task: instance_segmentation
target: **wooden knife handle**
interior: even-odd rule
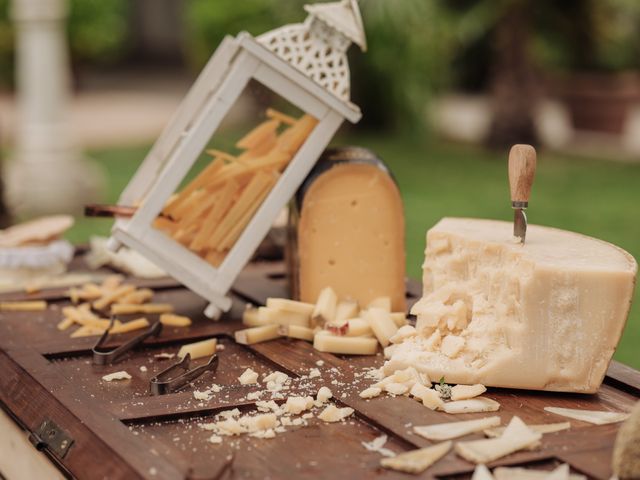
[[[513,208],[526,208],[529,200],[536,169],[536,151],[531,145],[517,144],[512,147],[509,154],[508,167],[511,200]]]

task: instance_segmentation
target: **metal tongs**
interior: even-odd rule
[[[188,354],[178,362],[159,373],[150,380],[150,390],[153,395],[161,395],[174,392],[182,388],[208,371],[216,371],[218,366],[219,360],[216,354],[212,355],[209,361],[205,364],[189,370],[191,358],[190,354]],[[182,371],[182,374],[175,376],[175,371]]]
[[[92,349],[92,363],[95,365],[104,365],[114,363],[124,355],[150,337],[159,335],[162,329],[162,324],[158,321],[151,325],[146,331],[131,339],[125,343],[113,349],[105,349],[103,346],[107,339],[110,331],[113,327],[115,318],[112,318],[108,327]]]
[[[509,153],[508,169],[511,199],[512,208],[514,209],[514,223],[513,234],[515,238],[519,239],[520,243],[524,244],[526,235],[527,225],[527,218],[525,212],[527,208],[536,169],[536,150],[530,145],[519,144],[512,147]]]

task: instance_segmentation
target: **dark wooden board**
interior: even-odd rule
[[[0,404],[28,431],[34,432],[45,419],[53,420],[75,440],[65,458],[54,458],[69,475],[79,478],[337,478],[410,478],[406,475],[379,468],[380,455],[366,450],[360,444],[385,433],[390,437],[387,446],[398,453],[431,444],[412,433],[412,426],[477,418],[487,414],[450,415],[429,410],[407,397],[362,399],[357,394],[372,382],[363,376],[365,369],[382,365],[383,356],[361,357],[338,356],[315,351],[308,342],[281,339],[248,347],[233,343],[232,333],[241,326],[239,319],[246,300],[261,305],[268,296],[286,296],[286,286],[282,263],[251,264],[236,282],[234,308],[219,322],[211,322],[201,314],[206,302],[185,289],[169,284],[157,285],[154,301],[174,303],[177,312],[191,316],[195,321],[189,328],[169,328],[115,365],[98,367],[91,364],[90,350],[96,338],[69,339],[69,332],[57,331],[62,307],[68,303],[59,293],[41,292],[53,301],[45,312],[0,314]],[[210,433],[197,426],[222,410],[237,407],[251,412],[256,406],[246,396],[257,387],[239,385],[237,378],[247,366],[262,374],[279,369],[294,378],[286,395],[314,395],[323,384],[334,392],[336,405],[353,407],[357,413],[346,422],[328,425],[312,417],[307,427],[294,427],[268,441],[247,437],[226,437],[220,446],[207,442]],[[528,423],[548,423],[566,420],[543,411],[544,406],[551,406],[628,411],[640,396],[640,373],[613,361],[604,384],[597,395],[562,394],[489,388],[487,396],[501,402],[500,416],[505,424],[515,413]],[[574,470],[598,479],[610,478],[611,447],[620,424],[596,426],[573,420],[571,430],[544,435],[541,448],[508,456],[495,465],[536,465],[546,470],[561,462],[569,462]],[[176,353],[180,344],[215,335],[225,348],[219,352],[220,367],[216,373],[208,373],[182,392],[162,396],[150,396],[147,381],[173,361],[155,359],[154,353]],[[469,478],[474,466],[450,453],[419,478]],[[123,382],[105,383],[100,379],[104,374],[125,369],[134,378]],[[192,390],[209,388],[214,382],[223,389],[209,400],[195,400]],[[420,285],[408,281],[408,304],[412,304],[420,296]],[[306,378],[311,368],[319,368],[322,376],[310,380]],[[135,334],[115,336],[110,342],[114,346]],[[229,468],[228,455],[234,458]],[[480,434],[464,438],[482,438]]]

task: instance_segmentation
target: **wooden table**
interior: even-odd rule
[[[155,288],[155,301],[175,304],[177,312],[194,318],[191,328],[165,328],[159,338],[153,339],[114,366],[92,366],[90,352],[96,337],[74,339],[56,329],[63,308],[68,302],[57,289],[36,294],[51,301],[46,312],[0,313],[0,405],[16,424],[25,430],[63,474],[79,478],[135,479],[294,478],[407,478],[411,476],[379,468],[380,454],[365,450],[360,442],[369,441],[384,433],[390,437],[386,446],[398,452],[431,444],[411,432],[411,426],[478,418],[483,414],[450,415],[431,411],[408,397],[361,399],[357,394],[372,382],[360,376],[364,368],[383,364],[383,356],[367,357],[337,356],[316,351],[307,342],[283,339],[246,347],[234,343],[231,334],[241,326],[239,320],[245,302],[263,303],[267,296],[287,296],[282,263],[251,264],[234,285],[234,309],[221,322],[212,322],[201,315],[206,302],[172,281],[134,282]],[[338,405],[354,407],[356,414],[348,421],[331,425],[311,418],[307,427],[293,427],[269,440],[246,437],[226,437],[220,446],[206,441],[211,434],[196,425],[208,421],[221,410],[236,407],[250,412],[256,406],[245,397],[254,387],[240,385],[237,378],[248,366],[261,374],[280,369],[296,379],[307,374],[311,368],[320,368],[321,377],[301,382],[294,381],[289,394],[314,395],[322,384],[332,389]],[[567,420],[543,411],[544,406],[629,411],[640,395],[640,373],[613,361],[601,390],[595,395],[564,394],[497,389],[489,389],[487,396],[501,403],[500,415],[504,425],[516,414],[528,423],[549,423]],[[571,430],[544,435],[541,448],[508,456],[494,465],[536,465],[546,469],[565,461],[576,471],[597,479],[609,479],[612,444],[620,424],[597,426],[571,420]],[[179,345],[214,335],[222,345],[219,370],[196,381],[193,388],[163,396],[150,396],[148,380],[170,363],[153,358],[155,353],[175,353]],[[418,478],[469,478],[474,466],[450,453]],[[206,389],[214,382],[224,388],[209,401],[194,400],[193,389]],[[105,373],[126,369],[134,377],[129,381],[106,383],[100,380]],[[7,450],[0,457],[0,472],[9,477],[16,469],[6,465]],[[414,283],[408,285],[408,302],[414,302],[421,293]],[[14,442],[15,456],[38,453],[25,447]],[[36,458],[30,466],[53,474],[49,466]],[[16,425],[9,425],[0,436],[5,442]],[[0,296],[15,299],[30,297],[24,293]],[[129,337],[123,335],[114,339],[114,345]]]

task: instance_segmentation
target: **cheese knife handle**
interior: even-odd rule
[[[510,189],[510,194],[513,208],[527,208],[536,169],[536,151],[531,145],[517,144],[512,147],[509,153],[508,170]]]

